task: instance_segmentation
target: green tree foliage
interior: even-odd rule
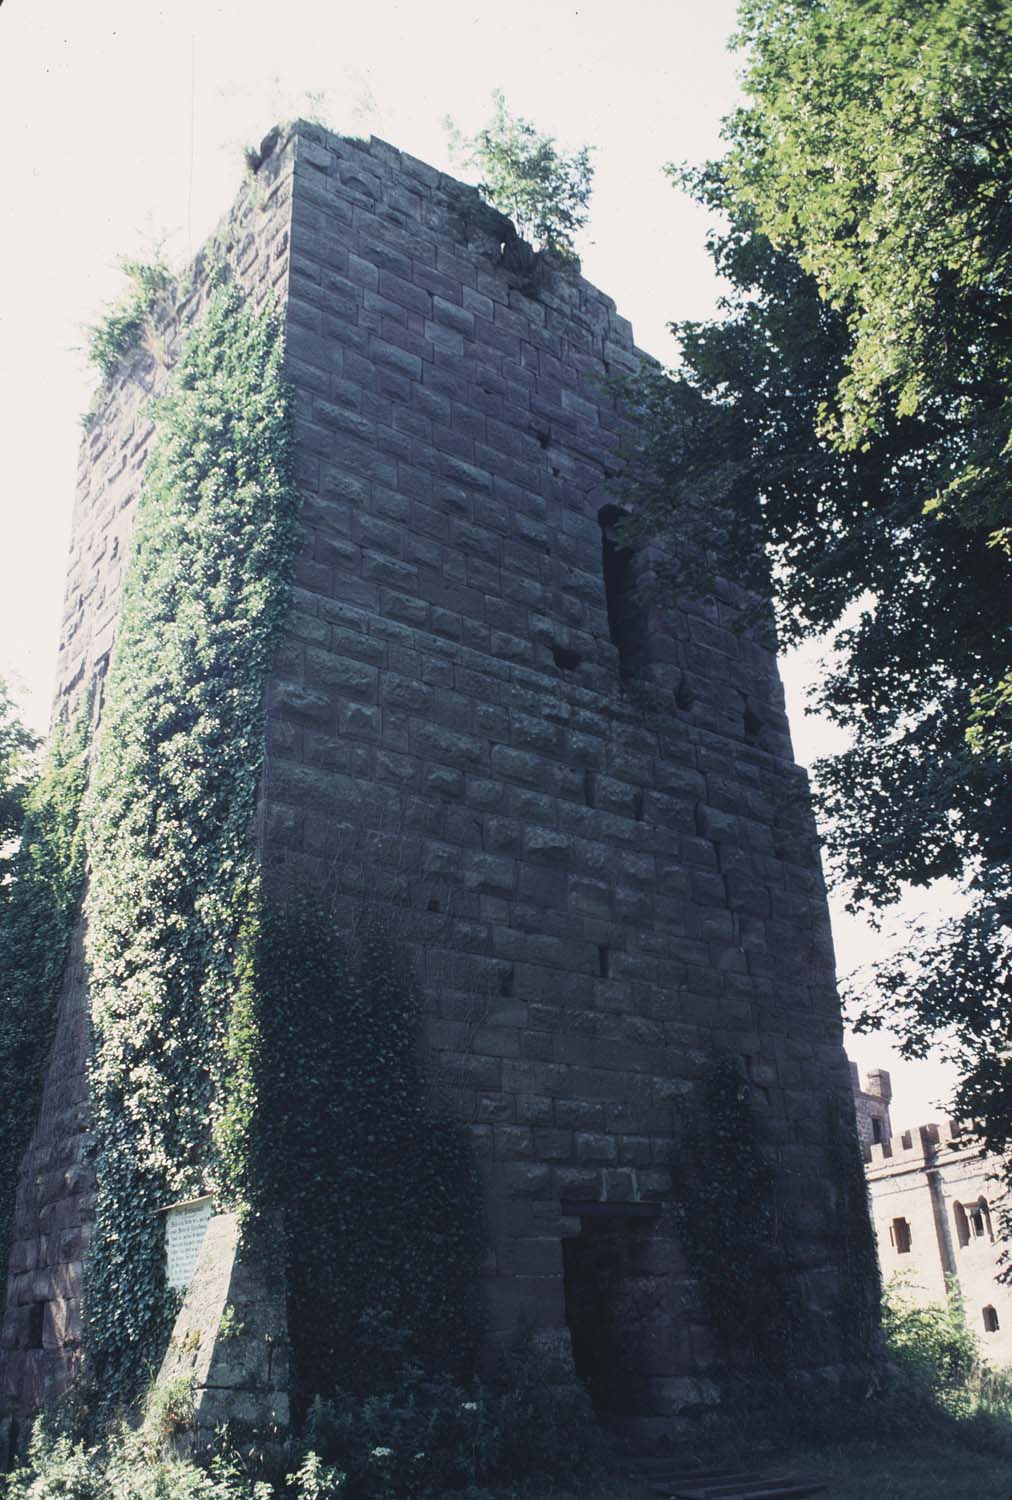
[[[938,929],[915,931],[900,958],[879,970],[866,1015],[899,1025],[914,1056],[950,1027],[962,1077],[958,1108],[983,1117],[992,1145],[1012,1140],[1012,965],[1012,797],[1009,682],[1012,311],[1012,12],[991,0],[743,0],[740,42],[748,48],[745,106],[725,123],[726,157],[680,177],[700,201],[727,217],[710,248],[728,287],[720,322],[676,325],[684,363],[674,381],[646,373],[635,393],[650,417],[640,449],[640,525],[666,534],[683,581],[702,586],[715,565],[772,594],[783,640],[836,631],[834,656],[815,696],[816,706],[851,734],[854,747],[819,767],[830,864],[856,904],[874,912],[897,899],[903,887],[951,877],[967,892],[967,912]]]
[[[37,738],[23,723],[5,682],[0,678],[0,903],[4,901],[11,875],[24,815],[25,804],[35,773],[34,754],[38,744]]]
[[[884,1289],[882,1326],[888,1354],[910,1382],[936,1398],[963,1389],[981,1365],[976,1341],[967,1324],[964,1306],[956,1285],[951,1285],[945,1302],[918,1303],[904,1279],[893,1277]]]
[[[61,982],[72,930],[78,915],[84,872],[84,851],[80,809],[87,780],[90,704],[86,702],[72,723],[55,728],[38,779],[19,804],[24,812],[11,880],[0,903],[0,1199],[0,1283],[10,1247],[17,1171],[36,1119]],[[24,732],[14,729],[13,743],[25,745]]]
[[[521,236],[567,259],[575,258],[575,236],[587,222],[594,170],[590,147],[584,146],[568,157],[560,151],[553,137],[540,133],[532,123],[511,113],[500,90],[493,93],[495,112],[492,122],[471,139],[463,140],[448,121],[454,144],[462,148],[467,162],[482,172],[479,190],[488,203],[512,219]]]

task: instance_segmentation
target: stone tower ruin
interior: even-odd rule
[[[286,375],[294,390],[300,542],[289,612],[267,686],[267,749],[257,817],[258,855],[267,882],[329,882],[349,915],[363,899],[387,906],[426,1000],[430,1068],[471,1133],[483,1179],[490,1245],[484,1273],[491,1343],[508,1340],[521,1318],[573,1357],[604,1408],[661,1417],[703,1398],[716,1353],[671,1221],[672,1171],[679,1114],[716,1051],[738,1065],[782,1211],[795,1227],[789,1262],[795,1297],[819,1332],[807,1358],[812,1368],[844,1364],[838,1167],[830,1105],[853,1117],[826,903],[803,771],[794,763],[773,647],[737,624],[746,600],[731,581],[709,600],[644,604],[639,563],[616,536],[619,418],[607,378],[638,367],[631,327],[577,269],[513,255],[513,230],[466,188],[381,141],[347,140],[301,122],[283,130],[217,238],[229,275],[254,303],[276,296],[286,325]],[[87,932],[75,932],[37,1125],[21,1167],[0,1349],[0,1409],[25,1414],[66,1383],[76,1364],[94,1190],[89,1161]],[[139,354],[114,380],[83,443],[55,702],[60,715],[102,676],[115,648],[118,604],[138,489],[155,432],[151,401],[168,380],[175,350],[206,304],[205,260],[161,330],[167,358]]]

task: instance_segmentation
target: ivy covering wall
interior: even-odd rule
[[[98,1206],[84,1289],[85,1370],[106,1403],[133,1399],[162,1355],[175,1303],[165,1287],[162,1206],[207,1191],[240,1214],[249,1246],[284,1257],[297,1403],[334,1390],[388,1389],[407,1360],[464,1375],[472,1366],[478,1328],[479,1194],[468,1136],[429,1109],[418,1050],[419,1000],[389,935],[365,919],[356,934],[341,934],[319,895],[263,889],[253,826],[264,757],[264,687],[287,607],[297,532],[281,322],[272,314],[254,315],[233,288],[216,292],[158,411],[158,437],[140,500],[88,804],[88,947],[94,1040],[91,1076]]]
[[[253,902],[240,965],[241,982],[229,1042],[228,1107],[218,1126],[221,1159],[232,1199],[272,1215],[259,1243],[281,1240],[286,1266],[295,1411],[318,1393],[378,1394],[394,1389],[409,1364],[465,1380],[473,1374],[481,1323],[479,1263],[482,1247],[481,1198],[471,1142],[460,1123],[442,1116],[430,1105],[419,1051],[420,997],[396,950],[395,936],[377,916],[364,911],[352,933],[339,931],[325,903],[310,893]]]
[[[795,1209],[782,1207],[778,1199],[776,1174],[761,1147],[748,1084],[733,1056],[718,1053],[703,1076],[691,1105],[681,1112],[679,1149],[673,1166],[674,1216],[678,1234],[725,1372],[760,1371],[779,1378],[811,1361],[811,1350],[823,1347],[827,1358],[867,1359],[877,1346],[880,1284],[865,1180],[853,1116],[832,1099],[826,1101],[827,1181],[810,1185],[812,1193],[830,1193],[826,1216],[829,1257],[839,1285],[832,1316],[835,1327],[816,1326],[803,1293],[803,1257],[797,1250],[802,1237]]]
[[[84,1334],[89,1373],[107,1398],[133,1395],[160,1354],[172,1308],[164,1283],[163,1222],[153,1210],[217,1185],[210,1114],[220,1096],[238,940],[255,878],[254,817],[264,750],[264,684],[286,609],[296,530],[296,499],[290,476],[290,420],[281,321],[271,312],[255,315],[232,287],[217,291],[183,354],[172,389],[157,411],[159,433],[140,497],[113,661],[109,670],[89,799],[88,953],[94,1034],[91,1080],[97,1199],[95,1230],[86,1273]]]
[[[91,703],[88,699],[70,724],[57,725],[51,737],[42,771],[27,800],[25,821],[10,886],[0,894],[0,1197],[0,1286],[4,1286],[12,1236],[15,1193],[19,1164],[36,1121],[71,934],[78,915],[84,872],[84,843],[81,814],[83,796],[87,782]]]

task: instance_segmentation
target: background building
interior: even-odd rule
[[[1000,1177],[1002,1162],[985,1151],[967,1124],[951,1121],[927,1124],[894,1134],[889,1131],[890,1075],[881,1070],[870,1072],[863,1092],[856,1067],[852,1064],[857,1114],[883,1282],[902,1277],[915,1301],[944,1301],[948,1283],[954,1280],[963,1298],[968,1324],[990,1364],[1012,1363],[1012,1290],[998,1280],[1005,1248],[998,1236],[998,1216],[1004,1193]]]

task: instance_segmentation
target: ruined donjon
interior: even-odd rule
[[[848,1361],[847,1265],[841,1255],[841,1165],[832,1137],[834,1110],[854,1127],[826,903],[803,771],[794,764],[773,646],[752,628],[738,629],[745,598],[730,581],[709,600],[647,603],[641,587],[649,562],[618,534],[621,419],[608,380],[639,365],[630,326],[576,268],[534,257],[473,191],[380,141],[348,140],[302,122],[276,133],[217,238],[216,268],[256,307],[275,297],[285,326],[285,376],[295,394],[294,461],[301,510],[289,605],[265,686],[266,748],[252,836],[267,885],[330,883],[339,914],[365,899],[386,906],[425,999],[427,1063],[472,1137],[483,1184],[489,1246],[483,1272],[488,1344],[505,1341],[523,1319],[591,1376],[602,1408],[662,1418],[706,1397],[717,1353],[673,1224],[672,1177],[680,1111],[716,1052],[737,1064],[791,1243],[786,1250],[792,1294],[813,1335],[801,1363],[837,1371]],[[21,1165],[0,1352],[0,1409],[23,1415],[66,1384],[76,1365],[95,1196],[89,1145],[89,935],[80,923],[71,944],[37,1124]],[[208,301],[212,256],[202,258],[190,288],[161,319],[154,356],[139,350],[114,379],[83,442],[58,673],[56,717],[72,712],[90,689],[101,732],[101,683],[112,656],[135,509],[156,429],[152,405]],[[181,1316],[205,1343],[192,1376],[214,1411],[286,1420],[283,1287],[234,1261],[235,1230],[199,1193],[180,1210],[203,1239]],[[237,1302],[256,1350],[245,1363],[217,1334],[223,1310]]]

